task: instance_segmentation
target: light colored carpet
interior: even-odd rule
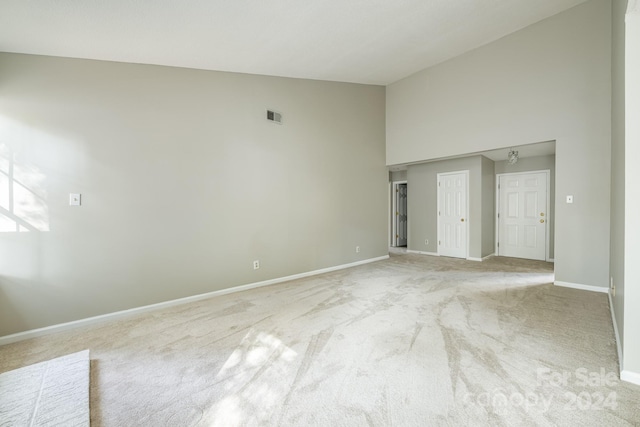
[[[21,368],[0,374],[0,426],[29,426],[33,427],[74,426],[89,426],[90,419],[89,404],[89,351],[87,350]]]
[[[92,352],[91,418],[94,426],[231,426],[235,425],[404,426],[443,425],[505,426],[524,425],[573,425],[590,426],[637,425],[640,420],[640,388],[617,380],[616,348],[606,294],[554,287],[551,263],[500,258],[479,262],[406,254],[393,254],[389,260],[263,288],[228,295],[113,322],[0,347],[0,372],[89,346]]]

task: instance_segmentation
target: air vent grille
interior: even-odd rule
[[[282,114],[278,112],[271,110],[267,110],[267,120],[278,124],[282,124]]]

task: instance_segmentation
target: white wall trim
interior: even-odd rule
[[[596,292],[603,293],[608,293],[608,287],[604,287],[589,285],[580,284],[568,282],[558,281],[554,281],[554,286],[564,287],[583,290]]]
[[[470,257],[466,258],[467,260],[472,261],[481,262],[493,257],[496,256],[495,253],[492,253],[492,254],[485,256],[481,258],[474,257]]]
[[[407,253],[418,254],[433,256],[440,256],[439,253],[410,250],[408,248]],[[490,258],[495,256],[495,254],[491,254],[481,258],[471,257],[467,257],[466,260],[480,262],[484,261]]]
[[[321,269],[268,280],[233,287],[196,295],[129,309],[73,321],[17,333],[0,337],[0,346],[32,338],[73,329],[80,327],[102,322],[113,320],[133,315],[197,301],[214,297],[243,291],[321,274],[388,259],[390,255],[388,255]]]
[[[640,373],[629,371],[624,370],[620,373],[620,377],[623,381],[638,385],[640,385]]]
[[[433,256],[440,256],[438,253],[421,251],[411,250],[409,250],[408,248],[407,253],[418,254]]]
[[[636,329],[640,319],[640,314],[638,304],[640,300],[640,289],[636,286],[640,280],[640,269],[636,261],[639,245],[636,237],[640,229],[638,222],[634,221],[640,202],[635,184],[640,176],[635,161],[640,153],[637,142],[640,138],[640,124],[637,119],[640,108],[640,81],[638,77],[640,69],[640,52],[638,48],[638,41],[640,34],[640,0],[629,0],[625,18],[625,98],[625,180],[627,184],[624,189],[625,235],[630,237],[624,239],[624,281],[625,285],[624,294],[624,361],[623,368],[632,365],[637,372],[640,360],[640,350],[638,346]],[[621,379],[634,384],[640,385],[640,373],[624,369],[621,373]]]
[[[393,183],[389,181],[388,202],[388,219],[387,223],[388,227],[388,247],[393,247],[393,226],[392,222],[394,222],[393,217],[392,211],[393,203]]]
[[[622,356],[623,356],[621,344],[620,337],[618,329],[617,324],[613,302],[611,292],[608,292],[608,297],[610,308],[610,310],[615,337],[617,349],[619,365],[619,372],[621,376],[623,369],[623,360]]]
[[[555,259],[554,258],[550,258],[546,261],[548,262],[555,263]]]

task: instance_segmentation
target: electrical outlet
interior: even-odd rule
[[[360,252],[360,246],[356,246],[355,248],[355,252],[358,253]]]
[[[81,194],[77,193],[73,193],[69,194],[69,205],[72,206],[80,206],[81,204]]]
[[[613,279],[613,277],[610,277],[610,290],[612,297],[615,297],[615,287]]]
[[[253,260],[253,269],[256,270],[260,268],[260,262],[259,260],[255,260],[254,262]]]

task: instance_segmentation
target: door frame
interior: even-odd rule
[[[470,193],[469,182],[470,170],[461,170],[459,171],[445,172],[437,173],[436,180],[437,218],[437,241],[438,239],[437,252],[438,256],[441,256],[440,249],[441,236],[440,217],[440,177],[447,175],[464,174],[466,182],[466,211],[465,213],[466,219],[464,227],[466,228],[466,249],[464,259],[469,259],[470,241],[470,219],[469,215],[470,209]]]
[[[401,180],[399,181],[392,181],[391,186],[391,191],[392,195],[391,202],[391,224],[390,247],[397,247],[397,241],[396,237],[397,231],[397,215],[395,214],[397,205],[397,190],[399,184],[407,184],[407,180]],[[409,224],[407,220],[407,249],[409,246]],[[407,189],[408,191],[408,184]]]
[[[503,176],[526,175],[526,174],[545,173],[546,175],[546,188],[547,210],[547,220],[545,223],[545,262],[552,262],[550,256],[550,223],[555,219],[548,215],[550,209],[550,194],[551,174],[549,169],[544,170],[539,170],[504,173],[496,174],[496,184],[495,188],[496,193],[495,222],[495,252],[496,256],[499,256],[499,224],[500,202],[500,178]]]

